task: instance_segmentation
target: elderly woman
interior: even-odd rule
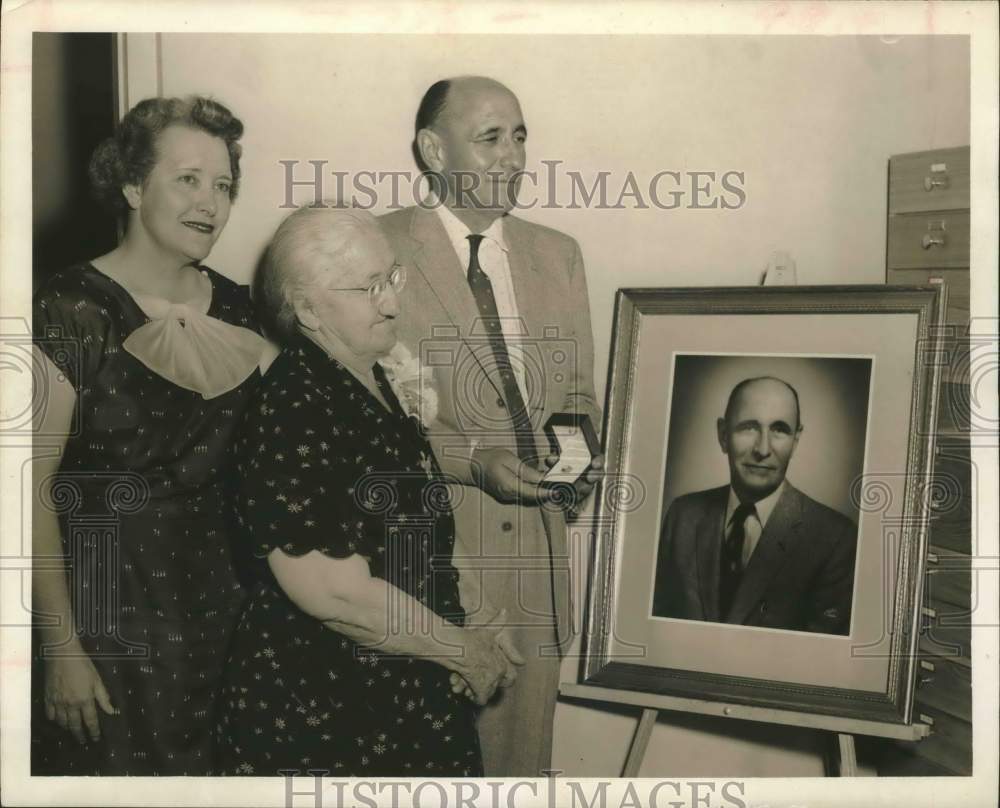
[[[237,627],[221,708],[219,745],[226,773],[275,776],[280,770],[326,769],[339,775],[481,776],[481,760],[474,724],[474,706],[462,693],[483,704],[497,686],[511,684],[518,657],[495,627],[465,628],[451,556],[454,538],[453,517],[438,465],[416,419],[405,412],[378,360],[393,348],[404,275],[372,215],[360,210],[309,208],[294,212],[277,230],[258,279],[260,304],[283,345],[248,413],[235,446],[239,476],[238,516],[255,556],[267,563]]]
[[[52,274],[36,292],[33,314],[37,366],[43,371],[46,405],[37,411],[36,439],[58,448],[37,458],[33,472],[40,487],[33,514],[34,607],[38,616],[40,711],[47,717],[33,721],[33,774],[202,775],[212,772],[212,717],[227,646],[243,597],[231,561],[227,523],[220,506],[229,474],[227,459],[231,437],[259,376],[258,367],[268,347],[255,325],[248,289],[202,265],[227,222],[239,185],[242,124],[224,105],[203,97],[146,99],[125,115],[115,135],[96,150],[89,170],[96,195],[127,222],[123,241],[108,254]]]

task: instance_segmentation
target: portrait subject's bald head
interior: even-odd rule
[[[789,463],[798,443],[802,429],[798,396],[794,388],[786,382],[776,377],[760,377],[745,380],[735,387],[730,395],[725,413],[717,422],[717,434],[720,447],[728,459],[731,485],[743,502],[754,502],[774,492],[784,481]]]

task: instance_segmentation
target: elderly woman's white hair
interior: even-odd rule
[[[316,284],[320,279],[327,280],[336,273],[361,237],[382,235],[376,217],[364,209],[337,207],[332,203],[323,203],[327,206],[302,207],[291,213],[279,226],[268,247],[254,283],[254,295],[261,317],[278,341],[286,344],[299,333],[294,304],[295,294]]]

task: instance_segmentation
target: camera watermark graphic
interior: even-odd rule
[[[456,425],[465,436],[497,439],[511,431],[511,417],[500,380],[501,370],[484,319],[476,318],[464,333],[455,325],[434,325],[429,338],[423,339],[418,346],[420,362],[433,370],[441,385],[450,387],[448,398],[454,402]],[[562,337],[558,325],[545,325],[537,336],[532,336],[522,317],[502,321],[511,369],[517,381],[533,431],[541,432],[544,406],[550,390],[564,389],[580,372],[576,339]]]
[[[50,376],[46,361],[50,362],[58,369],[57,380],[62,382],[67,378],[78,378],[80,371],[81,346],[79,340],[66,334],[60,327],[49,327],[40,339],[32,335],[29,320],[18,317],[7,317],[0,319],[0,384],[11,389],[22,384],[31,391],[28,398],[11,406],[12,397],[5,397],[5,409],[0,414],[0,434],[7,436],[31,436],[35,439],[51,437],[51,432],[44,427],[46,410],[50,400]],[[74,411],[69,430],[70,435],[80,434],[80,414]]]

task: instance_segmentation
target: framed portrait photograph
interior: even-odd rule
[[[918,640],[939,370],[945,362],[940,341],[941,294],[933,287],[791,287],[624,289],[617,294],[604,433],[607,473],[596,507],[597,538],[589,598],[583,683],[609,688],[896,724],[910,724],[915,651]]]

